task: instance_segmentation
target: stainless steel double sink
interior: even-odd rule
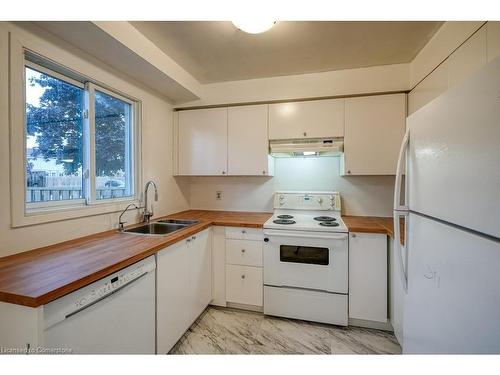
[[[166,235],[196,224],[200,221],[196,220],[168,219],[162,219],[157,221],[149,223],[144,224],[140,226],[135,227],[123,230],[124,233],[128,233],[146,235]]]

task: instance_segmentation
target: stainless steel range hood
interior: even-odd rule
[[[274,140],[270,141],[270,155],[276,157],[296,157],[319,156],[337,156],[343,153],[343,138],[319,138],[315,139],[306,139],[284,140]]]

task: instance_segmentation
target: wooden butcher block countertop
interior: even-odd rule
[[[354,216],[341,216],[344,222],[348,228],[349,232],[354,232],[375,233],[386,234],[392,237],[393,235],[393,219],[388,217],[376,217]]]
[[[112,230],[5,257],[0,258],[0,301],[32,307],[41,306],[115,272],[151,255],[160,250],[207,228],[213,225],[262,228],[264,223],[271,217],[272,213],[189,210],[166,216],[167,218],[188,219],[197,219],[200,223],[163,236],[150,236],[122,233]],[[344,216],[343,219],[350,231],[393,234],[391,218],[379,218]]]
[[[113,230],[80,238],[22,253],[0,258],[0,301],[33,307],[41,306],[149,256],[166,247],[213,225],[230,226],[239,226],[261,228],[266,220],[271,217],[271,213],[212,211],[190,210],[167,216],[169,218],[198,219],[200,223],[164,236],[149,236],[123,233]]]

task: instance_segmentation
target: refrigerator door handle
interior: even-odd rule
[[[406,155],[406,151],[409,144],[409,128],[404,135],[400,149],[396,171],[395,187],[394,198],[394,209],[396,210],[405,211],[409,210],[406,204],[407,197],[405,195],[405,204],[401,206],[401,189],[403,170],[403,161]]]
[[[406,219],[410,213],[406,211],[399,211],[395,210],[393,219],[394,231],[394,249],[397,255],[401,280],[404,292],[407,293],[408,285],[408,278],[407,274],[408,258],[407,248],[408,244],[408,238],[407,236],[408,224]],[[402,241],[400,229],[400,217],[405,217],[404,227],[404,231],[405,235],[403,239],[404,244],[401,244]],[[403,251],[407,255],[406,268],[403,258]]]
[[[408,279],[403,257],[403,251],[407,254],[408,239],[407,236],[408,224],[406,219],[409,213],[407,203],[406,205],[407,197],[407,191],[405,187],[405,203],[401,206],[401,192],[403,179],[402,178],[404,169],[403,160],[404,162],[409,142],[409,129],[407,129],[402,141],[398,158],[396,173],[394,197],[394,215],[393,219],[394,231],[394,249],[397,254],[402,285],[405,293],[407,293]],[[404,229],[405,235],[403,239],[403,245],[401,244],[400,221],[401,216],[405,216],[405,222]]]

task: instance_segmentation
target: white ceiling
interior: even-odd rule
[[[325,21],[277,22],[271,30],[261,34],[247,34],[235,28],[231,22],[221,21],[146,21],[132,23],[138,30],[202,83],[207,83],[308,73],[410,62],[440,27],[443,22],[349,22]]]

